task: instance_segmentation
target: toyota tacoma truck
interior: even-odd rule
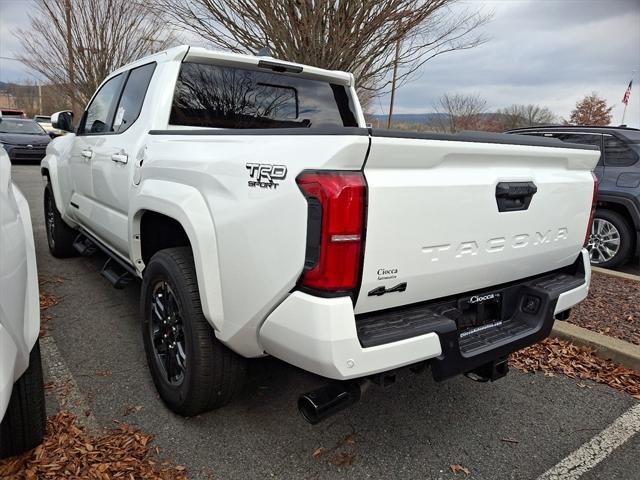
[[[38,337],[40,326],[39,292],[34,242],[29,207],[24,196],[11,180],[11,166],[7,152],[0,145],[0,458],[15,455],[35,447],[42,441],[45,431],[46,416],[43,378]]]
[[[547,337],[556,318],[566,318],[571,307],[586,297],[591,276],[586,246],[596,185],[592,171],[600,157],[595,147],[569,144],[555,139],[484,133],[448,135],[407,133],[367,128],[352,74],[282,61],[270,57],[233,54],[181,46],[142,59],[113,72],[96,91],[73,132],[52,141],[42,162],[47,235],[51,253],[58,258],[101,250],[108,255],[101,273],[116,287],[141,279],[141,329],[150,372],[161,398],[173,412],[190,417],[226,404],[241,387],[247,358],[269,355],[328,379],[326,386],[301,395],[297,405],[307,421],[316,422],[357,400],[367,385],[389,383],[398,369],[429,370],[438,381],[463,373],[480,380],[494,380],[507,373],[507,355]],[[52,116],[53,127],[70,131],[73,121],[69,111]]]

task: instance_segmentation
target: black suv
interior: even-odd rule
[[[602,153],[594,172],[599,180],[599,193],[596,212],[591,236],[588,245],[592,264],[606,268],[619,266],[633,259],[640,249],[640,130],[624,127],[571,126],[543,126],[511,130],[506,133],[551,137],[572,143],[596,145]]]

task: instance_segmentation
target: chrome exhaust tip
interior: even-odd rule
[[[344,382],[333,382],[312,391],[300,395],[298,402],[298,410],[306,421],[314,425],[348,407],[356,403],[360,400],[366,384],[361,381],[346,381]]]

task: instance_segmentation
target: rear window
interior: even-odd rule
[[[354,105],[347,87],[340,85],[284,74],[197,63],[183,63],[176,86],[169,124],[185,126],[240,129],[247,128],[284,128],[299,127],[303,128],[326,127],[357,127]]]
[[[636,153],[626,144],[619,139],[609,135],[605,135],[604,140],[605,162],[607,166],[629,166],[634,164],[638,158]]]

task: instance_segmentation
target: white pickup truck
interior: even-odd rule
[[[594,148],[527,136],[474,133],[454,135],[421,134],[368,129],[356,95],[353,75],[258,56],[240,55],[182,46],[147,57],[117,70],[104,81],[87,107],[75,132],[51,141],[41,167],[46,182],[45,207],[50,250],[57,258],[103,250],[109,256],[102,273],[118,288],[134,278],[141,278],[142,332],[150,371],[162,399],[175,412],[189,417],[226,404],[242,385],[246,358],[269,355],[334,381],[299,398],[299,409],[313,423],[357,400],[365,384],[390,382],[398,368],[428,366],[438,381],[464,372],[478,379],[495,379],[506,374],[508,354],[547,337],[555,318],[566,318],[571,307],[586,297],[591,276],[585,247],[596,188],[592,171],[600,155]],[[52,117],[54,127],[71,131],[71,115],[62,111]]]

